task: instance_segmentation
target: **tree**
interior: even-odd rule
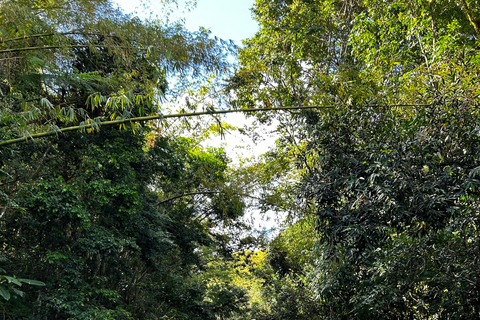
[[[167,92],[175,96],[175,87],[166,84],[177,75],[178,84],[187,79],[199,81],[211,73],[226,71],[228,46],[209,38],[206,30],[191,34],[178,25],[165,26],[153,21],[144,21],[122,14],[107,1],[74,1],[3,1],[0,5],[1,70],[0,135],[2,140],[41,131],[56,130],[66,125],[93,125],[93,132],[72,132],[54,135],[47,139],[3,147],[0,156],[0,172],[2,268],[11,276],[1,276],[2,288],[5,280],[12,283],[46,283],[41,289],[25,288],[25,297],[1,302],[4,317],[15,319],[153,319],[161,317],[174,317],[178,319],[211,319],[229,312],[220,298],[206,304],[211,293],[198,276],[205,267],[199,256],[199,248],[207,246],[220,254],[226,239],[214,228],[221,224],[233,224],[243,213],[243,200],[235,191],[227,170],[228,159],[222,150],[205,150],[193,139],[156,134],[152,123],[140,122],[127,131],[117,127],[99,128],[98,121],[159,114],[159,103]],[[232,286],[219,292],[241,297],[241,290]],[[233,309],[242,304],[242,299],[231,299]]]
[[[197,249],[207,245],[219,251],[213,228],[221,222],[227,223],[242,214],[242,210],[236,211],[223,210],[217,200],[223,197],[221,189],[228,181],[225,175],[226,166],[224,155],[221,151],[203,151],[186,139],[174,138],[159,138],[150,142],[150,148],[145,150],[146,136],[114,128],[89,135],[73,133],[68,136],[54,139],[47,145],[24,145],[13,159],[2,158],[12,178],[4,181],[14,196],[16,207],[8,210],[0,222],[6,270],[15,270],[17,275],[40,280],[48,284],[35,296],[31,289],[24,300],[4,304],[6,313],[13,317],[33,318],[37,317],[90,319],[99,317],[117,319],[133,317],[138,319],[166,315],[189,319],[212,319],[221,312],[222,299],[208,304],[202,302],[209,291],[195,275],[204,268]],[[27,165],[40,156],[40,169]],[[15,180],[17,176],[28,177],[25,181]],[[223,205],[229,206],[228,198],[222,200]]]
[[[3,1],[1,7],[2,23],[0,27],[1,61],[2,140],[19,136],[25,136],[40,131],[57,130],[64,125],[80,125],[93,124],[96,128],[102,119],[122,119],[145,115],[156,115],[160,111],[159,104],[165,96],[167,88],[167,78],[177,78],[176,83],[183,83],[185,79],[208,77],[213,73],[226,71],[228,65],[226,57],[231,49],[228,44],[210,39],[206,30],[190,33],[179,24],[164,26],[158,21],[145,21],[123,14],[107,0],[93,1],[89,0],[61,1]],[[172,84],[169,93],[176,93]]]
[[[318,106],[318,111],[258,114],[260,121],[278,120],[282,146],[279,150],[297,150],[296,164],[303,169],[303,176],[297,190],[298,202],[316,212],[320,251],[313,253],[312,269],[308,274],[310,288],[316,292],[320,319],[478,318],[479,311],[476,306],[478,274],[473,266],[477,261],[475,224],[477,205],[478,136],[476,129],[478,121],[478,35],[471,3],[412,1],[341,1],[289,1],[257,1],[254,13],[262,28],[240,53],[240,67],[227,88],[233,92],[234,103],[251,107],[266,104],[276,107],[304,105]]]
[[[461,106],[456,110],[448,106],[436,105],[417,118],[401,120],[395,115],[372,111],[346,112],[335,121],[324,122],[318,127],[323,136],[313,143],[319,165],[302,185],[302,192],[308,198],[314,198],[317,207],[318,225],[323,245],[324,254],[318,265],[316,274],[318,290],[324,293],[327,309],[335,312],[340,319],[353,314],[363,317],[381,316],[387,318],[407,317],[426,318],[440,314],[451,316],[470,317],[477,313],[471,299],[467,302],[459,297],[468,292],[472,300],[477,295],[475,289],[456,277],[457,272],[469,274],[468,278],[475,282],[477,277],[466,261],[461,267],[438,258],[444,255],[443,246],[457,248],[448,252],[453,262],[469,252],[475,261],[474,246],[456,247],[454,234],[464,234],[463,242],[474,235],[458,226],[475,217],[477,181],[476,137],[469,134],[478,120],[471,107]],[[457,299],[455,305],[464,305],[463,310],[449,309],[450,299]],[[462,283],[460,290],[441,291],[454,283]],[[338,129],[334,132],[327,129],[333,126]]]
[[[315,216],[311,215],[289,225],[275,238],[271,242],[268,247],[265,266],[261,272],[256,273],[264,282],[260,292],[262,299],[255,307],[252,313],[254,318],[259,319],[322,319],[320,304],[316,298],[315,289],[307,283],[309,275],[314,271],[315,255],[315,244],[317,237],[315,229]]]

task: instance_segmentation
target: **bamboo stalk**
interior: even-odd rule
[[[125,123],[137,122],[173,118],[190,117],[208,115],[212,115],[233,113],[244,112],[242,113],[264,111],[287,110],[314,109],[326,109],[339,107],[335,105],[328,105],[324,106],[307,106],[289,107],[267,108],[252,108],[238,109],[220,110],[186,113],[182,113],[163,115],[161,114],[153,116],[136,117],[125,119],[100,122],[100,126],[106,126]],[[45,137],[54,135],[65,132],[91,128],[93,124],[88,124],[84,125],[72,126],[53,131],[49,131],[30,135],[19,138],[2,141],[0,143],[0,147],[26,141],[30,139]],[[364,106],[369,108],[392,107],[402,107],[425,106],[429,106],[432,104],[419,104],[413,105],[403,104],[401,105],[376,105]]]

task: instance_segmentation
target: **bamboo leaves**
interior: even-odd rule
[[[167,95],[167,78],[192,77],[200,83],[203,77],[208,78],[211,72],[225,72],[229,64],[225,57],[231,48],[227,44],[210,39],[207,31],[190,33],[180,25],[163,26],[153,21],[143,21],[126,15],[114,8],[109,1],[88,1],[76,0],[68,4],[61,1],[54,1],[44,9],[34,2],[22,1],[5,1],[1,3],[0,44],[1,64],[2,92],[1,98],[3,119],[8,115],[12,125],[5,129],[5,137],[13,134],[31,136],[43,131],[55,131],[62,126],[76,124],[101,121],[108,119],[112,120],[157,114],[160,108],[160,102]],[[25,114],[17,113],[22,107]],[[182,93],[170,91],[170,95]],[[184,81],[172,81],[179,84]]]

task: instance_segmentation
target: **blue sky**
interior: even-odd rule
[[[251,10],[254,0],[198,0],[197,7],[191,11],[183,14],[180,9],[176,15],[185,18],[185,24],[188,29],[192,31],[197,30],[201,26],[211,30],[213,35],[226,40],[231,39],[240,45],[242,39],[252,37],[258,29],[258,25],[252,18]],[[141,0],[114,0],[128,13],[133,12],[140,4]],[[155,13],[161,14],[161,5],[158,0],[151,0],[150,3],[151,10]]]

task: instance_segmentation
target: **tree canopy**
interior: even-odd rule
[[[315,219],[316,238],[311,236],[313,249],[304,255],[313,259],[300,268],[298,263],[291,265],[298,255],[290,246],[278,253],[279,244],[298,227],[291,225],[270,245],[272,266],[277,266],[280,281],[292,281],[290,285],[274,286],[276,295],[285,295],[295,302],[291,306],[279,297],[272,308],[263,310],[265,319],[274,318],[357,319],[392,319],[475,318],[479,316],[476,262],[479,258],[476,252],[478,237],[475,225],[478,203],[478,74],[479,66],[477,1],[266,1],[258,0],[253,12],[261,28],[254,38],[248,39],[239,54],[240,66],[226,88],[232,92],[233,105],[249,107],[267,105],[275,107],[312,105],[318,108],[305,111],[258,114],[260,121],[278,121],[281,138],[276,153],[290,152],[301,173],[301,180],[296,187],[299,219]],[[311,294],[317,298],[309,305]],[[296,241],[304,238],[297,234]]]
[[[107,1],[62,1],[3,1],[1,13],[2,20],[0,44],[1,63],[2,127],[2,139],[28,135],[38,132],[56,130],[66,125],[97,125],[103,120],[127,119],[137,116],[156,115],[166,94],[177,95],[178,86],[189,78],[208,78],[211,74],[225,72],[228,66],[226,57],[231,49],[228,44],[211,39],[207,30],[190,33],[180,24],[163,25],[160,21],[143,21],[138,18],[124,14]]]
[[[318,0],[256,0],[252,12],[261,29],[240,48],[211,37],[207,29],[189,33],[183,26],[128,16],[105,0],[0,1],[0,305],[5,319],[469,319],[480,317],[480,235],[478,229],[480,154],[479,72],[480,1],[476,0],[342,1]],[[230,126],[217,119],[215,124],[179,122],[168,129],[162,116],[168,103],[176,99],[181,105],[175,117],[243,111],[256,119],[254,127],[267,126],[278,132],[276,144],[261,157],[233,164],[223,149],[204,147],[206,135]],[[287,216],[277,234],[256,238],[249,233],[246,212],[280,211]],[[238,64],[227,57],[238,52]]]

